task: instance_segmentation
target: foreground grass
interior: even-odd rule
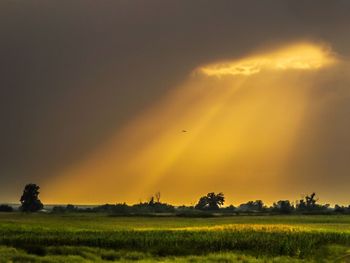
[[[350,216],[242,216],[222,218],[156,218],[134,217],[114,217],[97,214],[83,214],[51,215],[41,214],[27,215],[26,214],[0,214],[0,262],[70,262],[139,261],[150,262],[155,260],[165,262],[308,262],[332,262],[336,260],[347,263],[350,244]]]
[[[159,257],[146,253],[127,251],[123,251],[86,247],[72,247],[68,246],[56,247],[45,247],[46,255],[36,255],[24,250],[8,247],[0,246],[0,263],[15,262],[22,263],[22,262],[45,263],[69,263],[92,262],[131,262],[135,261],[140,262],[199,262],[221,262],[264,263],[270,262],[279,263],[324,262],[322,263],[339,262],[350,262],[350,255],[348,247],[338,246],[328,246],[319,251],[317,255],[313,258],[305,259],[301,259],[284,256],[278,256],[274,257],[263,255],[256,256],[239,252],[223,252],[211,253],[204,255],[178,256],[173,256]]]

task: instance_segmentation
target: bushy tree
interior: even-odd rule
[[[23,193],[20,200],[21,204],[20,210],[26,212],[35,212],[40,210],[43,209],[43,205],[38,196],[39,196],[39,191],[40,187],[38,185],[34,184],[27,184],[24,189]]]
[[[308,195],[304,198],[300,199],[298,203],[297,204],[297,210],[302,211],[311,211],[315,209],[316,207],[316,201],[317,203],[318,199],[316,199],[316,193],[313,192],[311,195]]]
[[[63,206],[54,206],[52,209],[52,213],[62,213],[66,212],[66,208]]]
[[[346,213],[347,212],[347,208],[343,206],[341,206],[337,204],[336,204],[334,208],[334,212],[337,213]]]
[[[148,202],[136,204],[130,207],[132,212],[137,214],[140,213],[171,213],[175,212],[175,207],[171,205],[166,203],[156,202],[155,203],[154,198],[150,198],[152,199]]]
[[[0,207],[0,212],[13,212],[13,207],[5,204],[1,204]]]
[[[203,210],[207,208],[208,206],[207,198],[208,197],[204,196],[202,197],[201,197],[195,207],[195,209]]]
[[[273,211],[278,212],[283,214],[287,214],[291,213],[294,209],[294,207],[289,200],[279,200],[279,201],[273,204]]]
[[[78,212],[79,210],[79,208],[71,204],[68,204],[65,209],[66,209],[67,212]]]
[[[264,210],[265,208],[264,204],[262,200],[256,200],[254,201],[249,201],[246,203],[242,204],[239,206],[239,210],[243,211],[256,212],[260,212]]]
[[[151,196],[149,201],[148,204],[150,206],[154,206],[156,203],[153,196]]]
[[[301,212],[325,211],[329,208],[329,204],[321,205],[322,204],[317,204],[318,198],[316,198],[316,193],[313,192],[311,195],[308,195],[304,198],[300,200],[299,201],[296,205],[296,209]]]
[[[129,214],[131,209],[126,203],[118,203],[114,205],[110,204],[101,205],[93,208],[92,211],[97,212],[109,213],[124,214]]]
[[[195,208],[201,210],[218,210],[220,206],[224,204],[225,200],[224,195],[223,193],[214,194],[216,193],[213,192],[209,193],[207,195],[200,198]]]
[[[221,209],[222,212],[227,213],[235,213],[237,209],[235,206],[231,205],[230,205],[226,207]]]

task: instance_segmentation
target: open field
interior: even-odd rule
[[[0,215],[0,262],[96,262],[129,261],[139,260],[145,262],[159,261],[172,262],[321,262],[350,262],[350,216],[241,216],[210,218],[146,217],[117,217],[101,214],[35,214],[5,213]]]

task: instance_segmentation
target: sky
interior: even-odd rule
[[[41,198],[44,203],[66,203],[89,204],[145,201],[154,193],[160,191],[163,201],[178,204],[194,204],[200,196],[210,192],[224,192],[228,203],[238,204],[250,200],[261,199],[268,203],[282,199],[295,200],[315,190],[323,203],[350,204],[348,188],[350,181],[350,125],[348,118],[350,111],[350,68],[349,1],[236,0],[218,1],[203,0],[186,1],[141,0],[99,1],[0,1],[0,93],[1,140],[0,155],[0,202],[17,202],[25,184],[34,182],[41,186]]]

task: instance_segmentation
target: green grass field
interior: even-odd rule
[[[241,216],[210,218],[146,217],[116,217],[100,214],[35,214],[5,213],[0,215],[0,262],[96,262],[131,261],[152,262],[156,261],[165,262],[350,262],[350,216]]]

